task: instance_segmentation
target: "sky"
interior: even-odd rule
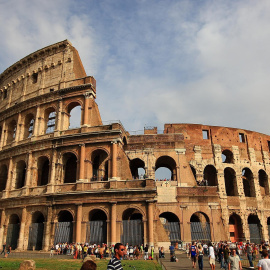
[[[141,133],[145,127],[156,126],[161,133],[165,123],[190,123],[241,128],[270,134],[270,127],[268,117],[270,109],[268,105],[270,98],[270,0],[264,0],[185,0],[34,0],[0,0],[0,73],[14,63],[31,53],[51,44],[67,39],[75,46],[80,55],[87,74],[95,77],[97,81],[97,101],[103,121],[120,120],[127,131]]]

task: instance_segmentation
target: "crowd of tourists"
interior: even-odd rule
[[[241,260],[248,260],[249,266],[250,269],[254,269],[254,265],[255,260],[259,260],[258,267],[259,270],[263,270],[270,269],[270,260],[268,257],[270,250],[268,242],[264,242],[261,244],[257,244],[246,242],[233,243],[227,242],[221,242],[213,244],[210,241],[208,244],[203,242],[194,242],[186,246],[187,256],[191,258],[192,264],[192,268],[196,268],[197,260],[198,264],[199,270],[203,270],[203,257],[206,256],[209,258],[209,262],[211,270],[215,270],[216,263],[219,263],[221,269],[232,270],[237,270],[242,269],[242,265]]]
[[[114,245],[109,246],[104,243],[100,245],[96,244],[82,243],[83,244],[75,243],[58,243],[51,246],[50,253],[50,257],[57,255],[69,255],[76,259],[84,259],[88,255],[93,255],[100,259],[105,258],[109,258],[114,256]],[[148,245],[136,245],[134,246],[127,243],[125,246],[125,253],[123,259],[132,260],[142,259],[146,260],[150,260],[154,258],[154,247],[149,248]]]

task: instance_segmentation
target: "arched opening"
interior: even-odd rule
[[[173,244],[173,245],[177,242],[181,241],[180,224],[178,217],[174,214],[170,212],[165,212],[159,215],[159,216],[161,223],[163,226],[169,237],[171,244]]]
[[[38,159],[38,180],[37,185],[40,186],[46,185],[48,184],[49,174],[49,162],[48,158],[43,156]]]
[[[46,134],[54,132],[56,124],[56,113],[54,109],[52,108],[48,108],[50,109],[46,110],[45,116],[46,122],[47,120],[46,127]]]
[[[244,191],[246,197],[256,197],[254,183],[253,175],[250,169],[246,168],[245,167],[242,171],[242,175]]]
[[[64,183],[75,183],[77,178],[77,157],[72,153],[66,153],[63,155],[63,159],[64,177]]]
[[[267,220],[268,233],[269,239],[270,237],[270,217],[268,217]]]
[[[11,247],[13,250],[17,248],[18,241],[19,237],[20,227],[20,220],[17,214],[12,214],[9,219],[9,222],[7,232],[6,245]]]
[[[176,163],[174,159],[168,156],[162,156],[157,159],[155,166],[156,172],[155,170],[156,176],[156,178],[160,178],[158,179],[165,177],[162,175],[157,175],[157,171],[160,170],[158,171],[162,172],[161,168],[163,169],[163,173],[166,173],[163,175],[167,175],[168,178],[165,179],[170,180],[176,181],[177,179],[176,167]],[[169,175],[168,175],[168,171],[169,171]]]
[[[62,210],[64,211],[60,211],[58,215],[58,223],[56,223],[55,229],[55,233],[54,244],[61,243],[71,243],[73,239],[73,218],[72,214],[68,211],[66,210]]]
[[[205,214],[201,212],[197,212],[193,214],[190,219],[191,233],[191,240],[194,241],[198,241],[196,240],[203,241],[211,241],[211,237],[210,224],[209,217]]]
[[[9,123],[8,127],[7,142],[8,143],[10,143],[15,140],[17,127],[17,124],[15,120],[13,120]]]
[[[233,153],[229,150],[224,150],[222,153],[222,162],[225,163],[234,163]]]
[[[22,160],[18,162],[16,168],[16,184],[15,188],[18,189],[22,188],[25,184],[26,174],[26,165],[25,161]]]
[[[259,176],[258,174],[259,180],[259,182],[261,194],[262,196],[269,195],[269,189],[268,176],[264,170],[259,170]]]
[[[76,103],[77,102],[73,102],[68,106],[69,124],[69,129],[78,128],[81,126],[81,108],[80,104]]]
[[[127,145],[127,141],[126,137],[123,137],[123,143],[125,147]]]
[[[142,159],[136,158],[130,161],[130,168],[133,179],[142,179],[145,173],[142,175],[142,172],[140,175],[140,171],[143,170],[145,172],[145,165],[144,161],[140,160]]]
[[[24,132],[24,136],[22,137],[27,138],[28,138],[32,137],[33,133],[34,125],[34,116],[33,114],[29,114],[25,117]]]
[[[93,173],[91,180],[94,181],[107,181],[108,179],[108,153],[103,150],[99,149],[94,151],[91,156]]]
[[[194,177],[194,178],[197,182],[196,170],[191,164],[190,167],[190,168]]]
[[[236,215],[237,214],[232,214],[229,219],[229,225],[230,241],[232,242],[236,242],[243,241],[244,239],[242,224],[240,216]]]
[[[8,174],[8,170],[6,165],[2,165],[0,168],[0,192],[6,189],[6,186]]]
[[[236,175],[235,171],[231,168],[225,168],[224,170],[224,174],[225,184],[226,192],[227,196],[238,196],[238,191],[237,186]]]
[[[216,168],[212,165],[207,165],[204,170],[204,179],[205,185],[212,186],[218,186],[217,177],[217,173]]]
[[[253,243],[257,243],[257,244],[261,243],[262,239],[262,233],[260,221],[257,215],[252,215],[251,213],[248,218],[248,222],[250,234],[250,242]]]
[[[144,241],[143,226],[142,215],[139,210],[132,208],[128,208],[130,209],[125,210],[122,217],[123,220],[122,225],[122,229],[121,242],[125,244],[128,243],[128,244],[133,246],[137,245],[141,245]]]
[[[86,242],[89,243],[93,243],[101,245],[104,243],[107,243],[107,216],[104,211],[95,209],[89,213],[89,222],[87,226],[86,237]]]
[[[32,222],[29,227],[28,249],[29,250],[40,250],[42,249],[43,239],[44,225],[45,219],[42,213],[38,211],[32,215]]]

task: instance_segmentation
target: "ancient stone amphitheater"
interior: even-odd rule
[[[96,102],[96,80],[91,76],[87,76],[78,53],[69,41],[65,40],[32,53],[5,70],[0,76],[0,211],[0,245],[5,242],[14,249],[23,250],[48,250],[53,243],[64,242],[78,242],[114,244],[119,241],[131,244],[148,244],[155,247],[194,240],[228,240],[235,241],[248,240],[255,242],[269,239],[270,205],[268,176],[270,172],[269,159],[270,137],[256,132],[233,128],[192,124],[165,124],[163,132],[159,133],[156,128],[145,128],[143,135],[130,135],[120,122],[103,123]],[[79,128],[70,128],[70,117],[74,108],[81,108],[81,119]],[[155,172],[160,168],[167,168],[171,174],[170,180],[156,180]]]

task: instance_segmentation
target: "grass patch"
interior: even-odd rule
[[[80,260],[50,259],[37,259],[39,258],[33,260],[36,262],[36,269],[41,270],[79,270],[82,264]],[[130,261],[124,260],[122,263],[124,270],[129,270],[134,269],[133,266],[138,270],[140,269],[149,270],[160,270],[162,269],[159,264],[155,261],[151,261],[135,260]],[[20,263],[27,259],[18,259],[9,258],[5,259],[0,259],[0,266],[2,266],[2,269],[9,270],[15,270],[19,269]],[[108,260],[97,261],[98,270],[106,270],[107,268]]]

